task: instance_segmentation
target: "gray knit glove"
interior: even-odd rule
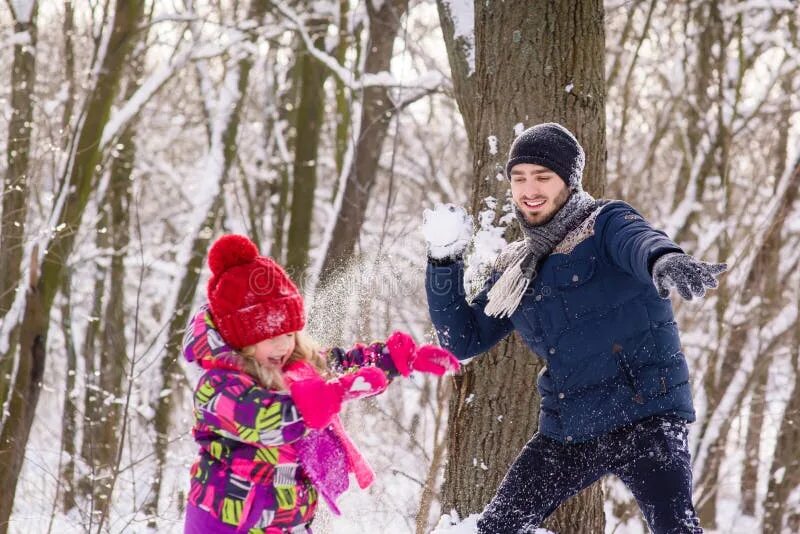
[[[718,284],[716,278],[727,270],[727,264],[723,263],[713,264],[700,261],[691,256],[681,253],[668,253],[657,259],[652,268],[652,279],[660,297],[665,299],[669,298],[670,288],[674,286],[682,298],[689,301],[696,297],[704,297],[707,288],[716,288]]]

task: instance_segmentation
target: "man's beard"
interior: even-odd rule
[[[547,215],[547,217],[541,220],[537,220],[536,222],[531,221],[527,216],[524,211],[520,210],[525,218],[525,222],[530,226],[535,227],[543,226],[550,222],[563,207],[568,200],[572,192],[568,187],[560,192],[558,196],[555,198],[553,203],[555,207],[551,213]]]

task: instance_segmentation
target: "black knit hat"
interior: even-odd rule
[[[529,128],[515,139],[510,149],[508,161],[506,165],[506,175],[509,180],[513,166],[522,163],[538,164],[548,168],[560,176],[571,190],[577,191],[582,190],[581,180],[585,161],[584,150],[574,136],[569,130],[557,123],[542,123]]]

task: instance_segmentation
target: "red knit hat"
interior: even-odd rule
[[[207,296],[211,314],[217,328],[225,341],[235,349],[240,349],[278,335],[301,330],[305,324],[303,300],[296,286],[281,267],[270,258],[259,255],[257,246],[245,236],[232,234],[220,237],[209,249],[208,261],[212,274],[207,286]]]

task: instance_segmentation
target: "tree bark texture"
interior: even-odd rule
[[[287,250],[285,267],[290,275],[300,283],[307,265],[313,217],[315,211],[315,194],[317,182],[317,159],[325,105],[324,83],[328,72],[327,67],[313,57],[310,52],[304,51],[299,61],[301,74],[300,101],[297,111],[295,155],[290,213],[291,217],[288,235]],[[319,48],[324,47],[324,32],[315,39],[315,45]],[[326,21],[319,21],[322,28],[326,27]]]
[[[20,278],[29,190],[28,181],[35,92],[36,58],[37,31],[36,22],[38,3],[34,2],[33,12],[28,22],[15,21],[14,31],[18,33],[27,32],[30,36],[30,42],[26,44],[15,44],[14,49],[14,57],[11,72],[11,115],[9,121],[8,140],[6,154],[7,167],[2,192],[2,221],[0,225],[0,320],[4,317],[13,303]]]
[[[331,278],[348,260],[353,254],[363,225],[367,217],[367,209],[372,189],[375,183],[382,148],[395,108],[388,89],[378,86],[364,88],[359,137],[355,149],[354,159],[343,193],[343,201],[333,231],[331,240],[321,269],[319,286],[324,287]],[[408,0],[386,0],[377,10],[372,2],[366,2],[370,27],[369,42],[367,46],[364,71],[366,75],[389,71],[393,52],[393,46],[400,27],[401,20],[408,8]]]
[[[604,11],[602,1],[572,2],[487,1],[475,2],[474,73],[465,53],[469,45],[462,37],[456,36],[448,2],[439,0],[438,6],[450,62],[457,101],[467,129],[473,164],[472,212],[477,214],[488,196],[496,197],[498,213],[507,197],[508,184],[502,173],[515,129],[549,121],[560,122],[572,130],[586,151],[585,187],[593,196],[603,196],[605,181],[605,144]],[[462,516],[481,511],[494,495],[509,465],[537,429],[539,400],[535,380],[543,365],[515,333],[490,351],[468,364],[456,379],[450,406],[448,452],[443,499],[443,510],[455,509]],[[601,486],[597,483],[563,505],[545,526],[560,533],[602,533],[604,521]]]
[[[62,275],[74,245],[75,239],[96,175],[96,168],[100,160],[99,139],[108,120],[112,103],[117,92],[122,71],[126,64],[134,35],[142,19],[144,7],[144,0],[117,0],[113,24],[96,83],[88,99],[85,115],[74,152],[65,174],[66,199],[55,230],[44,253],[40,272],[38,264],[31,267],[32,276],[27,288],[25,309],[19,326],[18,369],[14,384],[9,392],[11,417],[4,423],[0,437],[0,487],[4,488],[0,502],[0,533],[5,532],[11,512],[17,483],[38,399],[45,360],[50,311],[57,292],[63,282]],[[0,398],[0,405],[5,402],[6,398]],[[35,256],[31,263],[38,263]]]

